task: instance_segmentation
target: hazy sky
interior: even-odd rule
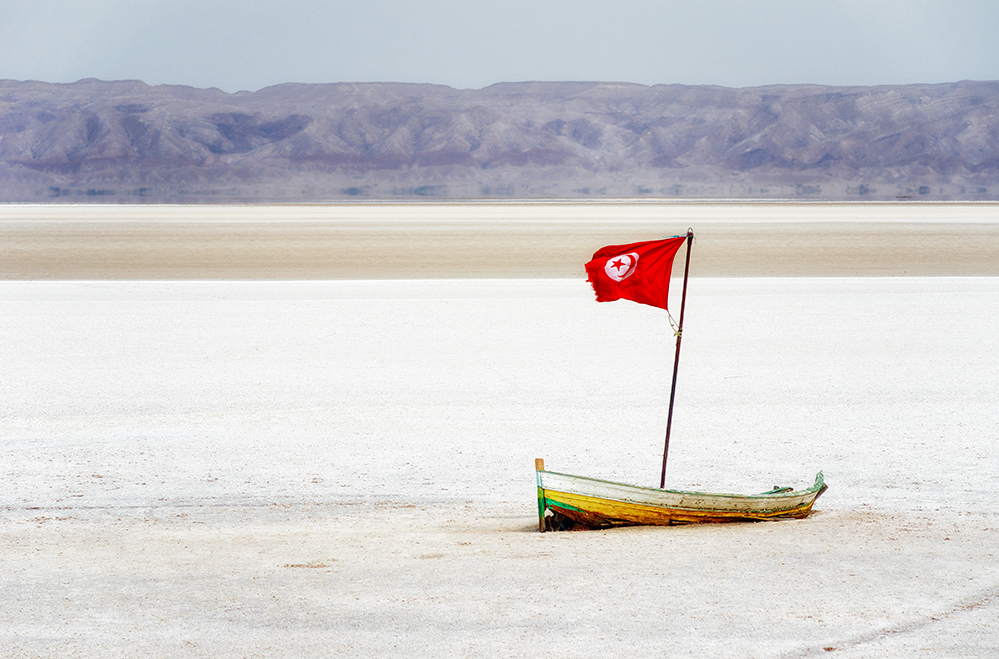
[[[460,88],[480,88],[500,81],[585,80],[749,86],[778,83],[883,84],[999,79],[999,0],[492,0],[50,0],[0,0],[0,78],[68,82],[87,77],[218,87],[227,91],[254,90],[281,82],[403,81],[440,83]]]

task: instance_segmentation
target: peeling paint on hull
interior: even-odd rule
[[[697,523],[717,523],[741,521],[756,521],[807,517],[816,499],[827,489],[822,473],[817,474],[815,483],[807,489],[776,488],[769,492],[753,495],[677,491],[642,487],[542,470],[537,469],[539,513],[539,530],[561,530],[575,527],[600,528],[633,525],[671,525]]]

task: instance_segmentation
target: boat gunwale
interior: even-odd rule
[[[719,499],[728,499],[743,502],[753,500],[763,500],[771,503],[782,500],[795,500],[805,498],[813,494],[817,497],[826,489],[823,472],[817,472],[814,484],[804,489],[773,492],[765,492],[757,494],[743,494],[693,491],[665,489],[631,484],[621,482],[544,470],[538,470],[538,487],[545,490],[562,491],[557,487],[546,487],[542,482],[542,474],[549,474],[576,480],[591,482],[647,493],[658,498],[664,495],[675,495],[693,497],[707,497]],[[609,499],[631,504],[650,505],[646,502],[625,500],[621,499]],[[596,495],[580,492],[576,494],[587,496]],[[689,510],[697,510],[700,508],[685,508]],[[598,498],[610,498],[602,495]]]

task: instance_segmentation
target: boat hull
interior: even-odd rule
[[[632,525],[665,525],[769,520],[808,517],[816,499],[827,489],[822,473],[817,474],[815,483],[807,489],[775,488],[769,492],[753,495],[677,491],[643,487],[547,471],[540,460],[537,472],[539,517],[539,530],[567,530],[577,526],[589,528],[603,528]]]

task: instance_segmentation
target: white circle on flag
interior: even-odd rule
[[[615,281],[621,281],[631,276],[635,271],[639,258],[638,253],[632,252],[627,254],[612,257],[606,261],[604,269],[608,277]]]

